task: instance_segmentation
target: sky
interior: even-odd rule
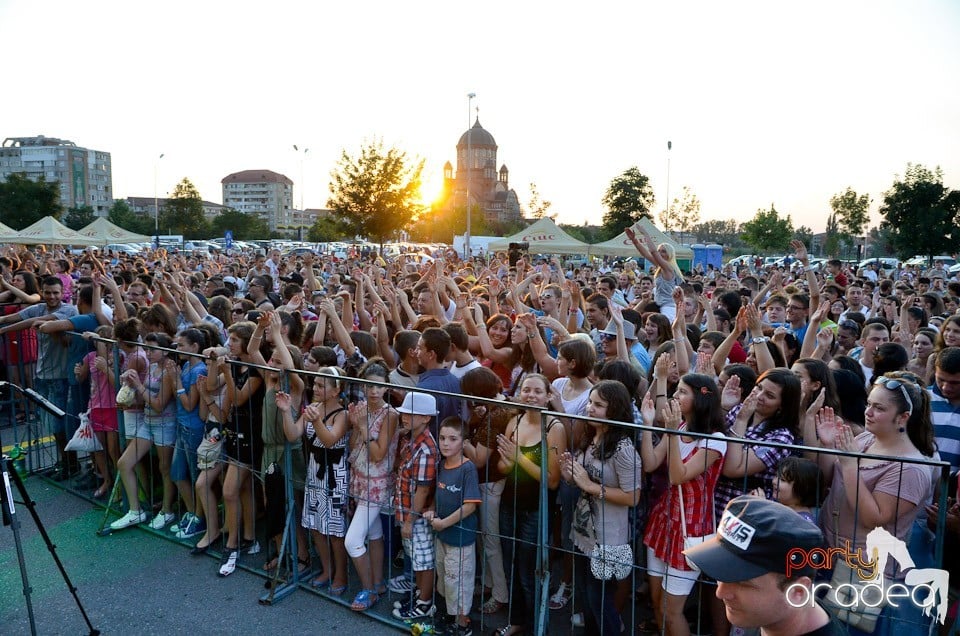
[[[425,194],[438,191],[444,161],[456,162],[455,145],[474,117],[497,139],[499,165],[506,164],[522,206],[529,202],[532,182],[561,223],[600,223],[604,209],[601,200],[612,179],[634,165],[651,180],[659,209],[687,185],[701,201],[701,219],[747,219],[770,206],[818,232],[824,230],[831,196],[849,187],[872,196],[872,225],[883,194],[911,162],[942,168],[946,186],[960,188],[960,4],[954,0],[787,2],[644,1],[591,3],[519,2],[244,2],[0,0],[0,37],[5,53],[0,119],[0,138],[44,135],[112,153],[114,197],[153,196],[155,173],[161,198],[183,177],[191,178],[206,201],[222,201],[220,179],[234,171],[265,168],[286,174],[295,182],[294,205],[326,207],[330,174],[342,152],[355,153],[374,138],[425,160]],[[476,93],[471,114],[467,94]]]

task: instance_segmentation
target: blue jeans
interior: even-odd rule
[[[601,580],[594,577],[590,569],[590,557],[577,550],[576,559],[576,571],[584,573],[585,585],[585,595],[584,628],[586,634],[619,634],[621,621],[614,604],[614,597],[617,585],[616,579]]]
[[[204,430],[202,426],[197,430],[177,423],[177,435],[170,473],[170,479],[175,482],[189,479],[191,483],[195,484],[199,473],[197,457],[197,449],[203,438]]]
[[[34,382],[37,392],[59,408],[67,412],[68,408],[68,383],[66,379],[44,379],[36,378]],[[68,439],[72,436],[76,428],[75,422],[71,430],[67,430],[67,422],[68,416],[60,417],[55,416],[40,407],[35,407],[39,409],[40,420],[46,433],[66,433]]]
[[[500,517],[500,529],[504,571],[510,588],[511,602],[509,624],[522,626],[524,635],[533,632],[536,607],[536,574],[538,570],[537,549],[540,540],[539,527],[539,514],[537,510],[515,510],[509,505],[513,503],[501,500]]]

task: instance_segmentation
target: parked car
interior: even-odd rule
[[[925,267],[927,266],[929,261],[927,256],[915,256],[904,263],[905,265]],[[957,263],[956,259],[948,255],[939,255],[933,257],[933,263],[942,262],[945,267],[951,267]]]
[[[104,249],[106,251],[121,252],[128,255],[135,256],[139,254],[142,250],[136,246],[124,243],[122,244],[107,244]]]
[[[895,270],[901,265],[899,259],[888,257],[878,257],[864,260],[858,264],[858,268],[864,268],[873,263],[879,263],[880,269],[887,272]]]

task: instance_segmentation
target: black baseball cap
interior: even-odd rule
[[[720,582],[741,582],[772,572],[786,575],[790,558],[790,576],[814,576],[817,570],[804,556],[812,549],[825,547],[822,534],[819,528],[782,504],[759,497],[744,495],[729,502],[719,523],[716,536],[699,545],[684,551],[685,556],[706,574]]]

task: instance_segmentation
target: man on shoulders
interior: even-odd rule
[[[762,636],[829,636],[846,632],[824,608],[810,598],[816,571],[810,564],[808,559],[794,567],[790,556],[825,549],[822,533],[817,526],[803,519],[794,511],[779,503],[752,496],[740,496],[730,501],[722,517],[715,537],[684,552],[688,559],[717,582],[716,596],[724,603],[727,618],[733,626],[746,630],[758,630]]]

